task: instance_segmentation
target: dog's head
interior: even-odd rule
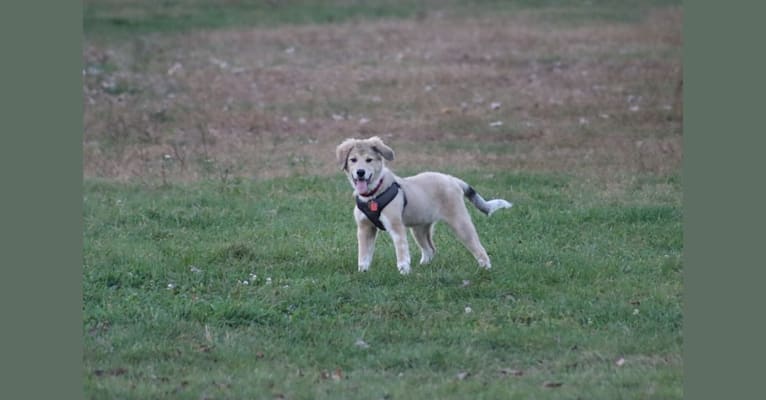
[[[378,182],[385,165],[385,160],[390,161],[394,159],[394,153],[392,149],[385,144],[379,137],[375,136],[368,139],[347,139],[340,144],[336,149],[336,157],[339,164],[346,173],[352,185],[360,195],[375,189],[371,185]]]

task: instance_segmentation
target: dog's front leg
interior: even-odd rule
[[[397,267],[400,273],[403,275],[409,274],[411,270],[410,266],[411,262],[409,251],[406,228],[400,219],[392,220],[381,216],[381,220],[389,233],[391,237],[395,247],[397,262]]]
[[[357,222],[358,256],[358,272],[365,272],[368,270],[371,263],[374,251],[377,232],[377,228],[368,221],[358,217]]]

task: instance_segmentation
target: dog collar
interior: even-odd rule
[[[376,193],[380,188],[383,182],[383,181],[382,177],[379,182],[375,188],[373,190],[363,194],[360,193],[359,195],[365,197],[370,197]]]
[[[397,195],[401,187],[395,182],[391,185],[378,196],[367,201],[362,200],[359,196],[356,197],[357,209],[358,207],[372,223],[379,229],[386,231],[385,227],[380,220],[380,216],[382,211]],[[407,206],[407,200],[404,192],[402,189],[402,194],[404,198],[404,206]],[[377,191],[380,186],[380,183],[373,192]]]

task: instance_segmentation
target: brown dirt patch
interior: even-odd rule
[[[393,167],[557,171],[596,176],[614,172],[663,174],[678,172],[682,156],[682,78],[681,47],[682,11],[678,8],[662,8],[639,23],[607,24],[570,28],[553,27],[528,16],[366,22],[350,24],[204,32],[180,35],[148,35],[112,44],[85,43],[83,175],[113,179],[180,180],[234,176],[261,178],[306,174],[335,174],[334,148],[343,138],[379,135],[392,144],[399,157]]]

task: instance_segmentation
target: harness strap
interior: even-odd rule
[[[357,195],[356,200],[357,206],[377,228],[384,231],[386,230],[380,219],[381,212],[397,195],[401,188],[398,183],[395,182],[378,196],[368,201],[364,201]],[[402,194],[404,198],[404,208],[407,204],[406,194],[402,189]]]

